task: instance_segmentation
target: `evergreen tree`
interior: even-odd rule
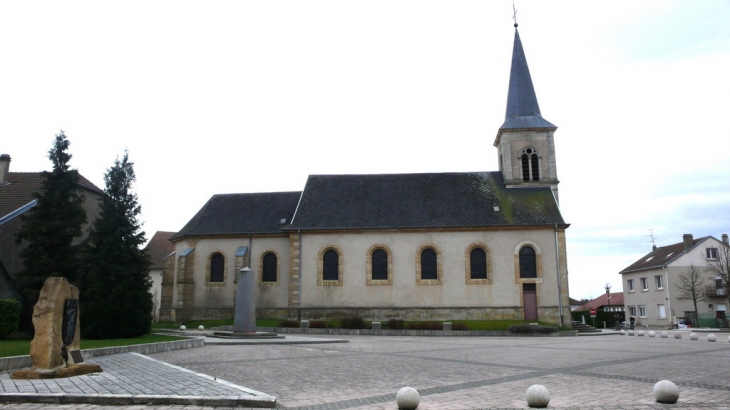
[[[40,191],[32,195],[38,204],[22,217],[23,225],[16,237],[17,243],[26,242],[28,246],[19,253],[23,261],[23,268],[15,278],[15,286],[19,293],[21,304],[21,329],[32,332],[32,314],[33,308],[38,299],[40,289],[48,276],[62,276],[72,283],[76,282],[79,263],[80,246],[74,245],[73,240],[82,235],[82,226],[87,219],[83,204],[84,198],[80,190],[78,171],[70,169],[69,162],[72,156],[68,151],[70,143],[62,130],[55,138],[53,146],[48,153],[53,165],[52,172],[42,171],[43,180]]]
[[[101,208],[100,217],[93,223],[84,252],[83,264],[80,274],[81,316],[82,336],[90,338],[111,338],[134,337],[149,333],[152,319],[152,300],[149,291],[151,284],[148,272],[151,263],[149,257],[142,247],[145,242],[145,235],[137,218],[141,211],[136,194],[131,192],[131,187],[136,178],[133,168],[133,163],[128,161],[128,151],[121,161],[117,159],[113,167],[109,169],[105,175],[105,196],[100,200]]]

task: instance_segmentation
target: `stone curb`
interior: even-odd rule
[[[85,395],[79,394],[53,393],[42,394],[34,393],[0,393],[0,403],[27,403],[50,404],[89,404],[112,405],[182,405],[238,407],[272,408],[276,407],[276,399],[252,398],[248,396],[189,396],[155,395],[103,394],[89,394]]]
[[[204,346],[205,342],[203,338],[197,338],[184,340],[143,344],[103,348],[87,349],[82,350],[84,358],[94,357],[115,354],[132,352],[146,354],[198,347]],[[31,367],[32,363],[29,355],[15,356],[0,358],[0,371],[10,370]]]

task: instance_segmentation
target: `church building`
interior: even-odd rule
[[[321,319],[360,317],[366,320],[452,320],[509,319],[543,321],[570,327],[570,315],[565,231],[568,227],[559,210],[554,132],[558,127],[542,118],[516,24],[505,123],[498,129],[495,141],[500,171],[474,172],[352,175],[310,175],[302,191],[214,195],[182,229],[171,237],[175,251],[165,259],[161,288],[160,320],[180,322],[193,319],[232,318],[238,272],[247,267],[257,278],[257,314],[258,318]]]

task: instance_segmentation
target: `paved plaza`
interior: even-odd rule
[[[510,337],[411,337],[341,336],[351,343],[299,345],[219,345],[153,354],[152,358],[221,380],[233,386],[240,386],[277,397],[277,408],[322,410],[327,409],[396,409],[395,395],[400,387],[409,386],[416,388],[421,396],[420,410],[452,409],[526,408],[525,391],[531,384],[542,384],[549,389],[551,397],[549,408],[580,409],[730,409],[730,346],[726,334],[718,334],[718,343],[707,342],[705,333],[696,341],[690,340],[688,331],[682,339],[631,336],[561,337],[514,338]],[[0,409],[46,410],[55,409],[207,409],[215,406],[138,405],[125,407],[89,405],[0,404]],[[672,380],[681,391],[679,403],[672,405],[656,404],[652,392],[653,384],[662,379]],[[171,390],[164,381],[148,380],[145,384],[153,391],[157,388]],[[207,394],[191,386],[176,389],[191,389],[190,394]]]

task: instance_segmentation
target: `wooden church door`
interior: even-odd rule
[[[523,298],[524,316],[524,320],[531,321],[538,321],[537,300],[536,284],[523,284]]]

